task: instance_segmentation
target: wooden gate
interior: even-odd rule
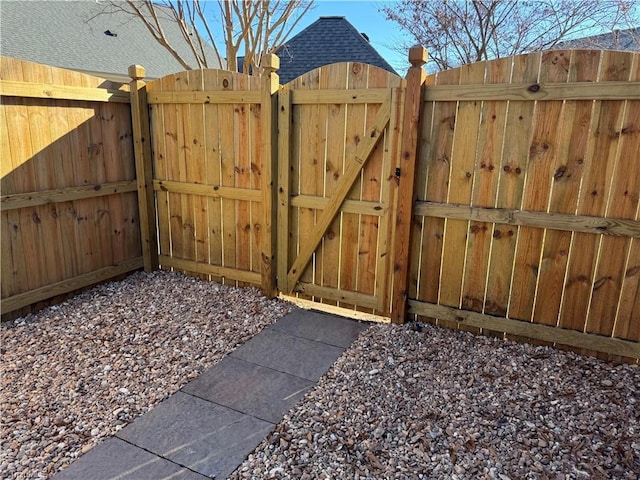
[[[278,290],[318,302],[385,315],[389,315],[391,300],[391,273],[396,188],[397,184],[405,80],[376,67],[359,63],[343,63],[326,66],[312,71],[283,86],[279,94],[278,233]]]
[[[141,210],[147,209],[147,224],[142,233],[146,244],[155,245],[152,232],[157,221],[158,264],[163,267],[196,274],[208,279],[240,285],[260,285],[266,293],[273,294],[274,285],[272,220],[275,216],[272,201],[272,158],[276,140],[271,138],[273,127],[271,123],[278,82],[274,55],[265,59],[268,73],[260,78],[221,70],[195,70],[182,72],[153,81],[146,86],[140,111],[149,111],[149,125],[145,127],[143,118],[134,118],[151,137],[151,151],[139,157],[150,157],[146,167],[139,168],[139,176],[147,186],[147,199],[141,200]],[[143,149],[144,133],[136,146],[139,151]],[[133,73],[140,79],[145,73]]]

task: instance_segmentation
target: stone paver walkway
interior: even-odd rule
[[[209,478],[223,479],[228,477],[273,429],[287,411],[295,405],[367,326],[363,323],[318,312],[297,309],[264,330],[191,382],[108,440],[98,445],[54,477],[55,480],[150,479],[195,480]]]

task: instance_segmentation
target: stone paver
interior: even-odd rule
[[[357,338],[360,333],[368,328],[368,324],[314,311],[297,309],[279,320],[268,328],[296,336],[344,348],[349,347],[353,341]]]
[[[226,478],[273,428],[274,424],[256,418],[181,392],[177,392],[117,434],[121,438],[150,452],[172,461],[204,475],[219,478]]]
[[[318,342],[294,336],[272,329],[266,329],[230,354],[233,358],[237,358],[309,380],[316,381],[325,373],[343,352],[344,348]]]
[[[315,383],[311,381],[232,357],[225,357],[216,367],[208,370],[183,388],[183,392],[196,396],[273,423],[278,423],[282,417]]]
[[[120,480],[203,480],[208,478],[128,443],[118,438],[112,438],[95,447],[77,460],[64,470],[55,476],[55,480],[110,480],[116,478]]]

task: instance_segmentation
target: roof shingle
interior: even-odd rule
[[[316,68],[333,63],[346,62],[360,62],[374,65],[397,75],[397,73],[391,66],[355,28],[352,24],[343,17],[321,17],[289,40],[275,52],[280,59],[280,68],[278,72],[282,84],[287,83],[301,75]]]
[[[122,76],[126,81],[128,65],[139,64],[145,67],[148,77],[156,78],[185,69],[153,37],[139,18],[117,9],[106,9],[111,13],[102,13],[109,4],[104,2],[78,1],[27,1],[1,0],[0,5],[0,54],[39,63],[70,69],[91,72],[104,77]],[[184,58],[195,66],[195,59],[176,24],[165,14],[165,20],[161,22],[169,41]],[[213,69],[218,66],[212,50],[208,58]],[[117,36],[105,34],[106,30]]]

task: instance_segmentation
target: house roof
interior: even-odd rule
[[[585,37],[577,39],[565,41],[556,45],[555,49],[598,49],[611,50],[634,51],[640,51],[640,27],[630,28],[632,29],[620,30],[615,30],[609,33]]]
[[[391,66],[373,47],[365,36],[356,30],[356,28],[343,17],[336,16],[321,17],[289,40],[275,52],[280,59],[280,68],[278,72],[282,84],[286,83],[309,71],[328,64],[342,62],[360,62],[374,65],[393,73],[398,74]]]
[[[111,80],[128,81],[127,68],[134,63],[145,67],[148,78],[157,78],[185,69],[153,37],[139,18],[110,6],[110,2],[80,1],[29,1],[1,0],[0,5],[0,54],[49,65],[91,73]],[[161,23],[169,41],[176,50],[193,65],[197,63],[175,22],[171,21],[167,13],[160,12]],[[211,68],[219,67],[211,48],[208,61]]]

